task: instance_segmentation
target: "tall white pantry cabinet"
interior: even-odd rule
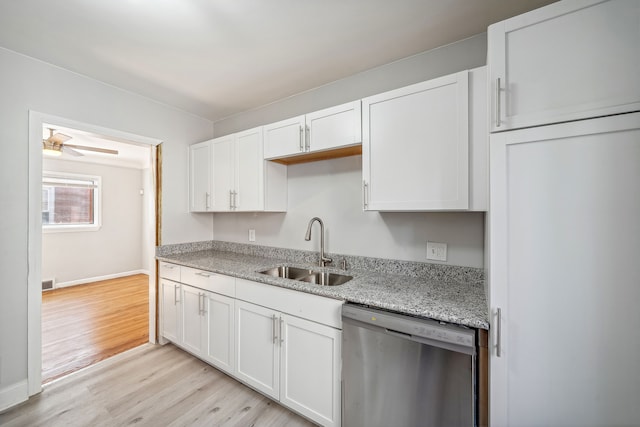
[[[640,208],[640,1],[634,0],[585,1],[562,1],[491,26],[489,30],[490,137],[489,292],[490,318],[490,425],[495,426],[569,426],[640,425]]]

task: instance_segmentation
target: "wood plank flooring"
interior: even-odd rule
[[[130,276],[48,291],[43,293],[42,302],[42,372],[43,384],[117,354],[148,342],[148,276],[144,274]]]
[[[20,406],[0,415],[0,424],[4,427],[31,426],[110,426],[234,426],[269,427],[278,426],[305,427],[313,424],[194,357],[170,344],[164,346],[145,344],[45,386],[42,393]]]

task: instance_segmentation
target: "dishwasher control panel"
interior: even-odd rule
[[[466,329],[460,326],[445,324],[434,320],[417,318],[366,307],[361,307],[356,305],[344,304],[342,312],[343,320],[352,319],[363,324],[371,327],[382,328],[389,334],[417,341],[430,341],[450,344],[471,349],[475,348],[475,331]]]

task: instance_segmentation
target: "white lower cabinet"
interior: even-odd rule
[[[341,331],[333,328],[303,319],[283,314],[281,318],[280,341],[280,401],[287,406],[323,425],[330,426],[340,426],[340,410],[341,400],[340,396],[341,374]]]
[[[225,296],[210,292],[205,292],[203,297],[204,311],[207,326],[206,330],[207,334],[206,344],[204,356],[207,361],[218,368],[232,374],[234,370],[234,312],[235,300]]]
[[[203,359],[215,366],[229,373],[233,373],[234,367],[234,299],[187,285],[182,284],[182,303],[181,334],[182,338],[178,344],[186,350]]]
[[[275,399],[279,399],[279,345],[278,341],[279,323],[279,313],[271,309],[241,301],[236,301],[236,368],[235,373],[238,378],[265,394]]]
[[[203,314],[203,298],[204,292],[197,288],[183,284],[181,293],[182,297],[182,313],[181,332],[182,338],[181,343],[183,348],[196,355],[201,355],[205,347],[206,333],[206,320]]]
[[[253,282],[244,281],[238,287],[239,296],[274,308],[239,300],[236,301],[236,376],[250,386],[279,401],[286,406],[323,426],[339,426],[341,419],[341,326],[339,318],[342,302],[321,297]],[[295,313],[313,320],[305,319],[288,313]]]
[[[162,277],[160,281],[161,303],[160,312],[162,340],[168,340],[311,420],[323,426],[338,427],[341,421],[341,301],[185,267],[180,267],[180,275],[172,269],[173,275],[190,284],[176,282]]]
[[[179,323],[181,315],[181,311],[180,290],[181,284],[161,277],[160,282],[160,335],[167,340],[174,342],[180,342],[179,330],[180,331]]]

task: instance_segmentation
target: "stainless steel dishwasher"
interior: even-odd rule
[[[343,327],[343,396],[343,427],[392,427],[418,426],[423,427],[474,426],[476,422],[476,339],[475,330],[424,319],[415,318],[352,304],[345,304],[342,311]]]

